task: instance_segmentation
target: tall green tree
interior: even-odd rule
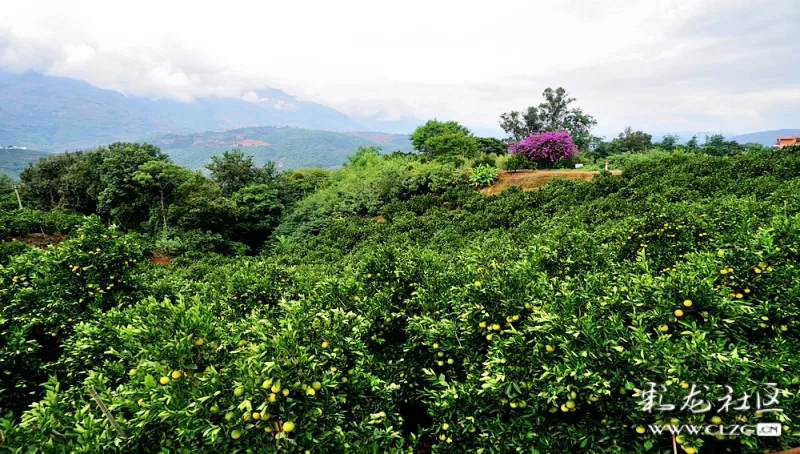
[[[543,93],[544,101],[537,107],[530,106],[523,112],[513,111],[501,114],[500,127],[515,141],[520,141],[532,134],[540,132],[564,130],[568,131],[574,143],[581,149],[586,149],[591,141],[591,129],[598,123],[593,117],[583,112],[581,108],[569,106],[577,100],[569,96],[564,88],[560,87],[554,90],[550,88],[545,89]]]
[[[646,152],[652,145],[652,135],[646,133],[642,131],[635,131],[629,126],[621,133],[620,133],[615,141],[618,141],[620,150],[623,152],[638,153]]]
[[[229,151],[225,151],[222,156],[213,156],[210,163],[205,167],[210,171],[212,179],[218,183],[224,194],[229,195],[249,185],[254,184],[266,183],[275,176],[275,170],[274,163],[270,161],[266,166],[260,168],[255,165],[253,161],[253,156],[245,156],[244,153],[238,150],[233,150]]]
[[[687,143],[685,147],[686,147],[687,150],[696,150],[699,148],[697,136],[695,134]]]
[[[68,152],[40,158],[36,163],[32,163],[20,172],[21,190],[26,206],[42,210],[49,210],[57,208],[66,209],[71,209],[74,205],[71,195],[75,192],[65,177],[69,172],[70,167],[82,158],[81,152],[75,153]]]
[[[663,136],[661,142],[655,145],[667,151],[673,151],[677,143],[680,139],[679,135],[673,134],[668,134]]]
[[[171,225],[183,230],[198,230],[227,233],[231,231],[236,216],[236,205],[234,201],[224,195],[219,185],[215,182],[198,172],[189,171],[186,178],[174,189],[173,202],[168,208],[168,220]]]
[[[501,114],[501,120],[499,124],[502,129],[509,135],[511,140],[516,141],[520,141],[532,134],[544,131],[544,126],[539,116],[538,108],[532,106],[527,108],[524,112],[514,111]]]
[[[706,140],[702,147],[703,152],[711,155],[720,156],[728,156],[745,151],[745,147],[737,142],[735,141],[726,141],[724,136],[720,134],[715,134],[710,136],[706,136]]]
[[[443,122],[433,119],[420,126],[411,134],[410,138],[413,148],[425,154],[438,157],[462,155],[467,156],[474,156],[480,149],[479,143],[468,128],[454,121]]]
[[[480,149],[481,153],[489,155],[493,153],[497,155],[504,155],[507,151],[508,145],[507,141],[498,139],[491,137],[478,137],[477,139]]]
[[[277,190],[265,184],[256,184],[244,188],[233,194],[231,198],[236,204],[236,235],[244,242],[251,245],[259,245],[263,243],[278,223],[283,207]]]
[[[0,171],[0,211],[5,210],[12,210],[18,207],[14,190],[15,182],[8,174],[3,171]]]
[[[136,228],[149,218],[151,195],[142,190],[141,184],[134,179],[135,172],[144,164],[152,160],[170,162],[169,157],[153,145],[145,144],[117,142],[110,145],[100,166],[100,191],[98,197],[98,212],[106,216],[115,222],[127,228]]]
[[[168,223],[167,218],[168,206],[172,205],[173,194],[176,188],[190,177],[191,173],[189,170],[170,162],[158,160],[153,160],[142,164],[133,176],[134,181],[140,184],[145,192],[154,192],[159,202],[161,218],[163,223],[163,232],[166,236],[168,229]]]

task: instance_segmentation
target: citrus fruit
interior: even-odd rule
[[[235,397],[241,397],[244,393],[244,388],[242,387],[237,387],[234,391],[234,393],[233,393]]]
[[[169,377],[165,376],[162,376],[159,381],[162,385],[167,385],[170,381]]]
[[[283,431],[288,433],[293,431],[295,429],[295,425],[292,421],[288,421],[284,423],[283,424]]]
[[[241,432],[238,430],[233,430],[231,433],[231,438],[235,440],[238,440],[241,436]]]

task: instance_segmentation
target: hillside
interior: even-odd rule
[[[17,176],[21,170],[27,167],[28,163],[35,162],[41,157],[49,155],[49,153],[40,151],[32,150],[8,149],[2,148],[0,151],[0,172],[4,172],[13,177]]]
[[[145,135],[175,133],[182,134],[212,130],[271,125],[338,131],[374,129],[381,122],[373,122],[366,127],[342,113],[321,104],[301,101],[278,89],[265,89],[250,93],[247,99],[210,97],[197,99],[190,103],[129,97],[115,91],[101,89],[84,82],[66,78],[50,77],[35,73],[14,74],[0,71],[0,144],[9,144],[49,151],[84,148],[121,140],[135,140]]]
[[[596,175],[589,181],[556,179],[531,192],[513,188],[488,196],[474,189],[466,169],[415,154],[383,158],[367,151],[338,170],[283,174],[264,180],[255,172],[235,172],[216,180],[165,164],[146,147],[130,144],[77,163],[65,181],[61,172],[39,172],[35,184],[22,188],[26,210],[17,210],[11,192],[0,192],[0,236],[16,240],[0,242],[0,403],[3,444],[13,453],[44,445],[52,453],[161,452],[231,452],[447,454],[520,452],[608,454],[629,453],[772,453],[800,445],[800,433],[785,428],[781,437],[717,437],[687,428],[749,426],[800,413],[797,381],[800,274],[800,156],[770,149],[724,157],[682,152],[638,156],[622,167],[622,176]],[[656,411],[656,396],[672,406],[697,396],[696,402],[760,402],[757,407],[729,412]],[[115,164],[133,159],[141,166],[134,182]],[[669,436],[670,427],[687,430],[680,438]],[[47,188],[71,186],[54,197]]]
[[[795,135],[800,134],[800,129],[780,129],[776,130],[762,131],[746,134],[730,137],[729,140],[733,140],[740,143],[759,143],[766,146],[773,146],[776,142],[776,136]]]
[[[381,146],[384,152],[400,151],[411,152],[411,145],[406,135],[365,132],[334,132],[304,129],[272,127],[253,127],[224,131],[216,131],[194,134],[149,136],[143,139],[156,145],[169,154],[176,163],[192,169],[201,169],[212,155],[220,155],[223,151],[238,148],[253,156],[256,163],[263,164],[269,161],[275,161],[281,169],[304,167],[320,167],[327,168],[341,165],[347,156],[360,146]]]

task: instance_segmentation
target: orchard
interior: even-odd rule
[[[678,452],[771,452],[799,445],[800,281],[800,157],[775,150],[724,157],[678,152],[662,157],[630,159],[619,177],[601,173],[591,181],[556,180],[533,192],[512,188],[490,197],[477,192],[468,174],[454,164],[410,156],[362,156],[292,204],[258,254],[240,255],[218,250],[189,250],[168,266],[151,263],[152,240],[138,231],[120,229],[92,215],[68,231],[68,240],[48,248],[22,247],[0,261],[0,409],[0,445],[12,452],[250,452],[311,453],[379,452],[490,453],[673,453],[673,436],[653,433],[650,426],[780,423],[781,437],[680,434],[675,440]],[[773,383],[782,412],[757,412],[754,396],[749,409],[718,411],[717,401],[729,386],[734,396],[766,394],[765,383]],[[679,408],[692,385],[707,386],[715,408],[701,413]],[[662,403],[678,403],[673,411],[644,411],[650,383],[664,386]]]

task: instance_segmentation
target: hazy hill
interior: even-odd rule
[[[282,169],[312,166],[331,167],[341,165],[349,155],[359,146],[381,146],[385,153],[396,151],[411,151],[411,146],[407,135],[390,134],[371,132],[336,132],[280,127],[253,127],[224,131],[218,131],[181,135],[170,134],[145,137],[143,140],[156,145],[169,154],[176,163],[194,169],[201,169],[212,155],[220,155],[223,151],[238,148],[249,155],[253,155],[257,163],[262,164],[272,160]]]
[[[122,139],[133,139],[144,134],[159,130],[169,130],[168,120],[159,116],[135,100],[129,99],[114,91],[98,89],[86,83],[64,78],[52,78],[33,73],[19,75],[0,72],[0,144],[24,146],[37,149],[50,150],[90,146]]]
[[[25,150],[0,148],[0,170],[5,172],[13,177],[17,177],[20,171],[26,167],[31,162],[36,162],[41,157],[49,155],[49,153],[35,150]]]
[[[187,133],[255,126],[283,126],[336,131],[351,131],[373,129],[373,125],[365,127],[342,113],[320,104],[301,101],[278,89],[261,90],[244,99],[211,97],[198,99],[191,103],[124,96],[118,92],[100,89],[84,82],[65,78],[50,77],[35,73],[16,74],[0,72],[0,144],[22,145],[41,150],[56,151],[90,147],[119,140],[134,140],[145,135],[172,133]]]
[[[800,129],[780,129],[776,130],[762,131],[730,137],[729,140],[734,140],[740,143],[759,143],[769,147],[776,143],[776,136],[795,135],[800,134]]]

